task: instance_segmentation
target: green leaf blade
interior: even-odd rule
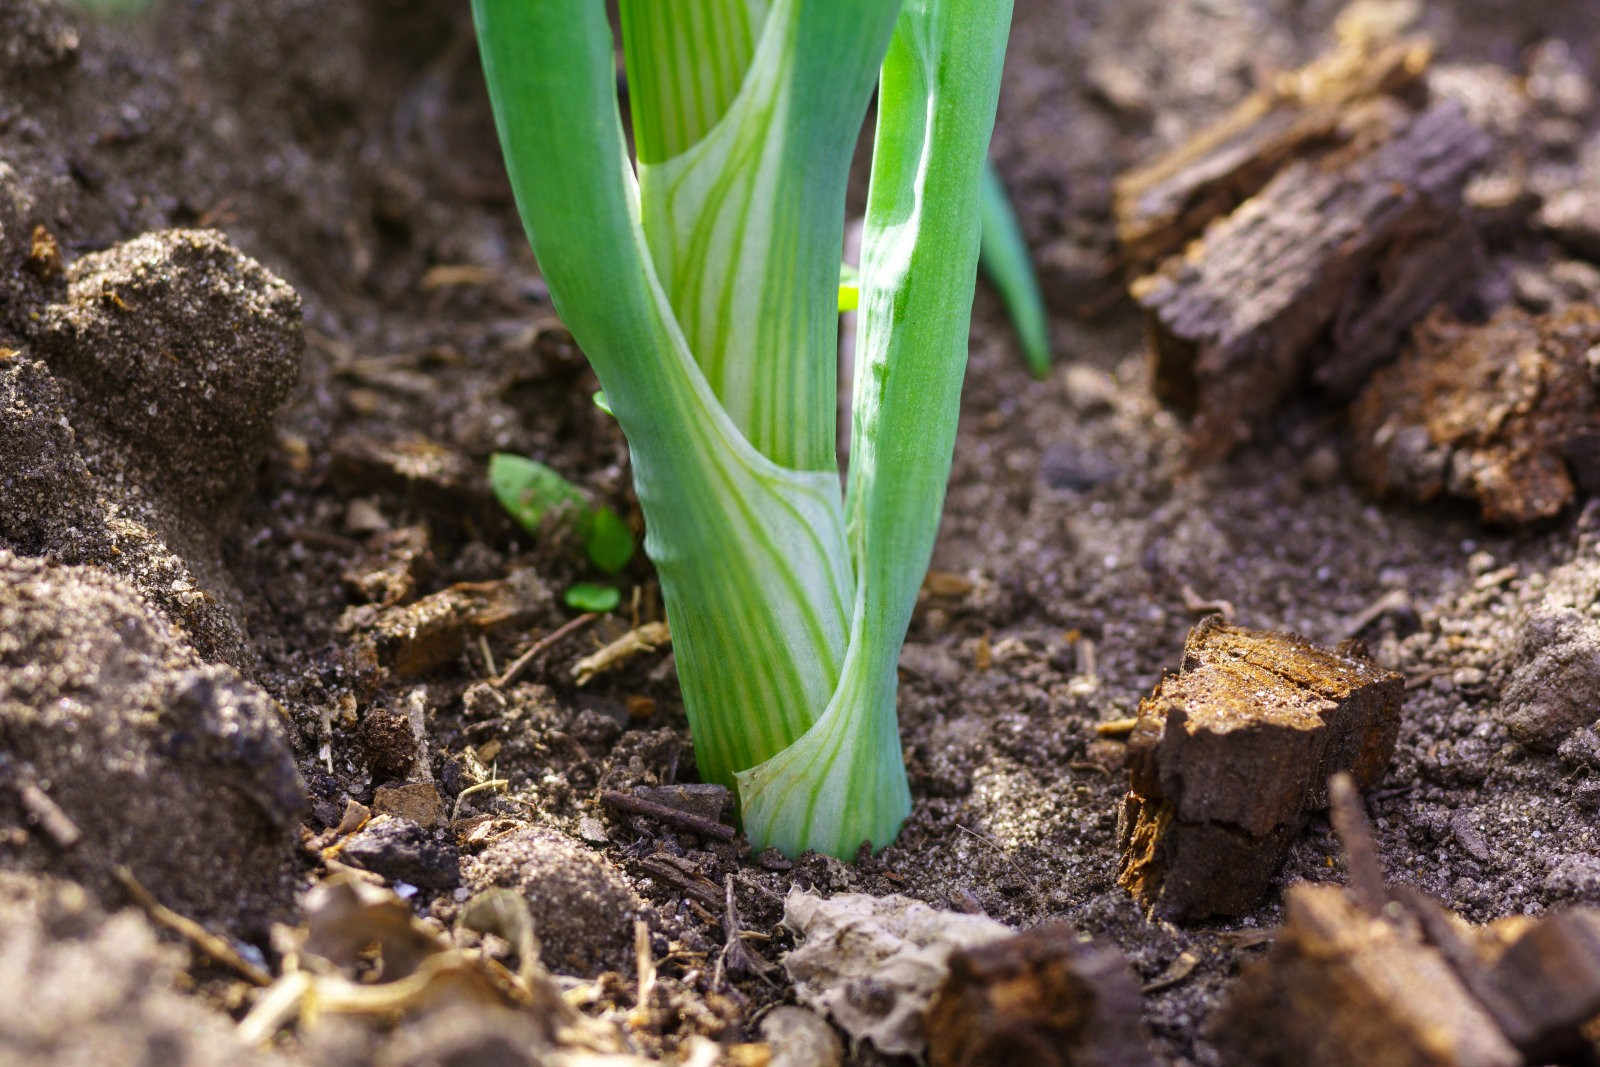
[[[746,831],[753,843],[773,845],[790,854],[810,847],[847,859],[864,840],[877,849],[891,840],[911,807],[896,725],[897,663],[917,594],[931,555],[954,443],[979,243],[979,183],[995,110],[1011,6],[1004,0],[907,0],[884,61],[861,265],[851,465],[845,510],[856,579],[856,597],[841,682],[816,725],[793,745],[738,777]]]
[[[872,82],[898,7],[897,0],[774,0],[737,93],[714,125],[679,153],[658,159],[642,156],[639,171],[642,219],[653,259],[677,320],[711,388],[734,422],[757,450],[782,466],[828,471],[836,466],[835,410],[838,270],[843,237],[844,193],[852,150],[869,100]],[[685,20],[697,3],[672,8]]]
[[[1003,183],[991,163],[985,162],[982,184],[980,264],[999,293],[1017,331],[1026,363],[1034,377],[1042,379],[1048,376],[1051,360],[1047,313],[1029,252]]]

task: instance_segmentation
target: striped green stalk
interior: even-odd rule
[[[864,840],[879,848],[893,838],[910,807],[895,718],[895,665],[932,544],[950,463],[977,251],[979,176],[993,115],[1010,4],[1001,0],[814,0],[622,0],[620,9],[638,163],[629,162],[617,98],[611,34],[603,5],[590,0],[474,0],[474,13],[496,121],[517,203],[557,309],[588,356],[630,446],[634,477],[673,635],[675,656],[702,777],[736,786],[751,843],[850,856]],[[880,67],[879,118],[861,272],[851,471],[841,494],[835,448],[836,341],[845,186],[854,143]]]

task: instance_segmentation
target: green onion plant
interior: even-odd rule
[[[673,637],[675,658],[702,778],[734,787],[751,844],[852,856],[864,841],[880,848],[893,839],[911,806],[896,724],[897,661],[936,533],[953,448],[979,240],[980,180],[995,109],[1011,0],[621,0],[619,7],[635,155],[631,159],[621,118],[611,28],[600,0],[474,0],[474,14],[499,136],[520,212],[557,310],[588,357],[631,449],[632,471]],[[877,121],[859,275],[849,472],[842,488],[836,453],[837,327],[847,171],[876,81]]]

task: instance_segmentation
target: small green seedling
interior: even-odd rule
[[[880,848],[894,837],[911,806],[895,711],[898,659],[939,523],[954,441],[979,246],[980,188],[1012,8],[1003,0],[618,0],[636,157],[623,130],[608,6],[593,0],[473,0],[480,50],[512,189],[555,308],[587,356],[628,444],[702,778],[735,788],[751,844],[851,857],[864,842]],[[876,82],[879,105],[857,281],[841,286],[845,193],[854,147]],[[848,482],[841,488],[836,434],[838,310],[854,299],[857,313]]]
[[[582,491],[546,465],[529,458],[498,452],[490,458],[489,477],[492,490],[503,507],[526,531],[541,536],[552,527],[568,523],[576,532],[591,563],[607,574],[616,574],[633,557],[635,540],[625,521],[606,505],[594,506]],[[564,598],[568,605],[582,611],[612,611],[621,597],[615,588],[581,582],[568,590]]]

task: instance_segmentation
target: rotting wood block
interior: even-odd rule
[[[468,638],[498,627],[529,624],[552,607],[552,597],[537,573],[524,568],[501,580],[458,583],[407,605],[380,609],[368,604],[349,609],[339,623],[340,631],[357,633],[356,646],[361,656],[399,677],[417,677],[444,664],[460,653]]]
[[[1416,95],[1433,50],[1426,39],[1387,40],[1343,19],[1337,28],[1341,46],[1302,70],[1279,77],[1241,102],[1226,116],[1169,153],[1118,178],[1113,191],[1118,234],[1125,262],[1135,274],[1146,272],[1266,185],[1282,166],[1305,153],[1349,140],[1345,111],[1356,104],[1389,95]]]
[[[1445,494],[1476,501],[1485,522],[1524,523],[1552,517],[1571,503],[1578,490],[1600,491],[1600,411],[1593,377],[1600,368],[1600,308],[1577,305],[1538,318],[1516,308],[1504,308],[1485,325],[1462,324],[1436,313],[1414,329],[1411,346],[1399,362],[1376,373],[1350,410],[1351,468],[1374,491],[1426,502]]]
[[[955,951],[949,959],[949,974],[928,1012],[929,1061],[932,1067],[1006,1067],[1027,1062],[1038,1067],[1139,1067],[1154,1063],[1141,1017],[1142,993],[1128,962],[1116,948],[1084,940],[1066,923],[1052,923],[997,941]]]
[[[1245,969],[1219,1016],[1213,1032],[1226,1062],[1307,1067],[1360,1064],[1370,1067],[1519,1067],[1525,1060],[1501,1032],[1491,1014],[1470,994],[1445,958],[1412,928],[1364,913],[1336,886],[1299,884],[1286,895],[1286,923],[1268,955]]]
[[[1288,848],[1310,811],[1326,806],[1328,777],[1339,770],[1349,771],[1363,788],[1380,779],[1392,755],[1398,731],[1403,680],[1369,662],[1354,645],[1326,651],[1291,635],[1227,626],[1212,618],[1197,624],[1186,642],[1180,672],[1165,677],[1141,704],[1137,724],[1129,740],[1130,789],[1119,812],[1120,881],[1152,914],[1171,920],[1238,914],[1253,907],[1279,870]]]
[[[1374,368],[1391,356],[1407,328],[1476,269],[1478,242],[1462,203],[1462,188],[1493,145],[1455,101],[1429,101],[1421,77],[1430,55],[1426,41],[1386,39],[1355,24],[1337,51],[1251,97],[1227,118],[1166,157],[1118,180],[1116,205],[1132,295],[1149,317],[1155,394],[1194,419],[1191,438],[1197,458],[1218,458],[1243,439],[1290,391],[1308,379],[1335,394],[1352,395]]]
[[[1286,921],[1270,953],[1243,972],[1211,1030],[1225,1061],[1287,1067],[1342,1067],[1354,1063],[1399,1067],[1475,1067],[1552,1062],[1593,1064],[1600,1055],[1600,909],[1578,908],[1537,918],[1515,915],[1475,928],[1414,887],[1386,885],[1371,827],[1351,777],[1340,773],[1329,782],[1332,821],[1344,847],[1351,889],[1300,883],[1286,895]]]

